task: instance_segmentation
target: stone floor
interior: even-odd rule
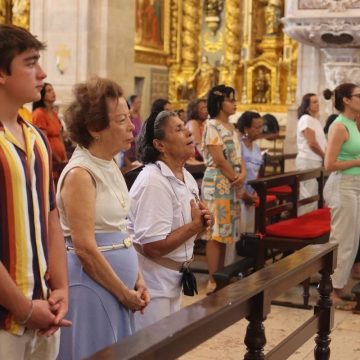
[[[245,348],[243,341],[247,324],[247,320],[241,320],[215,336],[211,338],[180,358],[182,360],[213,360],[224,359],[229,360],[242,359],[245,352]],[[360,315],[355,315],[350,312],[336,310],[334,328],[331,335],[331,360],[360,360]],[[267,340],[265,352],[269,351],[289,333],[296,329],[306,318],[312,316],[312,310],[306,310],[294,309],[276,306],[272,306],[270,314],[264,323]],[[289,359],[294,360],[308,360],[313,359],[314,340],[310,339],[293,354]],[[197,274],[199,290],[199,295],[193,297],[183,297],[183,306],[186,306],[204,297],[207,275]],[[297,301],[301,300],[302,287],[297,287],[290,290],[281,297],[282,300]],[[315,304],[317,292],[315,287],[311,287],[311,304]],[[350,287],[356,283],[352,282],[348,286]]]

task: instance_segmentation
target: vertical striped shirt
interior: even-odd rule
[[[18,117],[18,122],[22,128],[25,144],[24,149],[16,138],[0,123],[0,260],[19,289],[29,299],[47,299],[46,273],[47,267],[48,219],[48,213],[56,207],[55,200],[54,188],[50,169],[51,165],[49,156],[50,150],[44,134],[40,132],[37,128]],[[16,323],[12,315],[4,308],[0,306],[0,329],[4,329],[12,333],[21,335],[25,328]]]

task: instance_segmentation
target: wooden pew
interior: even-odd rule
[[[244,359],[261,360],[266,359],[279,360],[286,359],[316,333],[314,355],[317,360],[330,359],[330,339],[329,335],[333,324],[334,313],[330,296],[332,290],[331,275],[336,263],[336,245],[330,244],[324,244],[306,247],[282,260],[263,269],[238,282],[234,283],[211,295],[181,310],[97,353],[88,359],[96,360],[127,359],[175,359],[241,319],[246,318],[249,322],[244,341],[246,348]],[[266,342],[265,331],[263,323],[271,309],[271,301],[285,291],[317,272],[320,272],[319,298],[312,317],[304,322],[300,327],[290,334],[274,348],[264,355],[264,348]]]
[[[319,168],[288,173],[251,181],[250,185],[258,192],[260,203],[256,211],[256,231],[261,235],[256,262],[255,269],[261,269],[264,265],[267,258],[268,249],[275,249],[282,252],[292,252],[310,244],[320,244],[328,242],[330,233],[330,209],[324,208],[323,191],[324,181],[322,168]],[[269,188],[281,186],[287,184],[291,189],[291,194],[285,201],[270,208],[266,206],[266,197]],[[318,194],[304,199],[300,199],[300,182],[304,181],[315,178],[318,182]],[[298,304],[282,303],[282,305],[309,309],[309,288],[310,278],[304,284],[303,305]],[[318,209],[304,215],[298,216],[298,210],[300,206],[314,202],[317,201]],[[274,224],[269,224],[269,219],[277,215],[283,214],[285,210],[287,213],[287,220],[281,220]]]

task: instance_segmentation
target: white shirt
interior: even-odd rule
[[[71,169],[78,167],[85,169],[90,173],[96,185],[95,220],[95,232],[104,233],[104,232],[125,231],[127,224],[127,217],[129,206],[129,199],[127,187],[124,179],[119,168],[113,160],[105,160],[95,157],[86,149],[78,146],[75,150],[69,162],[63,171],[58,182],[57,191],[57,202],[60,215],[60,221],[64,236],[70,236],[70,229],[63,202],[60,194],[64,178]],[[79,206],[82,206],[81,199],[73,199],[79,202]]]
[[[155,164],[147,164],[138,176],[130,190],[130,204],[128,230],[136,243],[145,244],[165,239],[174,230],[192,221],[190,201],[198,196],[198,187],[196,181],[188,171],[183,168],[184,182],[179,180],[165,163],[159,161]],[[152,297],[172,297],[179,296],[181,276],[180,272],[168,269],[138,254],[140,267],[142,268],[144,277]],[[183,262],[192,258],[195,235],[176,249],[165,256],[179,262]]]
[[[307,114],[303,114],[300,118],[297,125],[297,137],[298,157],[301,158],[322,161],[322,157],[317,154],[310,148],[306,139],[304,135],[304,130],[308,128],[315,132],[315,137],[321,149],[325,152],[326,147],[327,143],[326,137],[321,124],[319,120]]]

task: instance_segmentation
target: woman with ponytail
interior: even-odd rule
[[[330,128],[328,139],[328,144],[325,155],[325,169],[331,173],[324,190],[324,197],[331,210],[331,225],[330,242],[339,244],[338,250],[337,267],[333,275],[333,299],[336,308],[344,310],[352,310],[354,306],[347,301],[352,299],[350,294],[346,294],[345,289],[358,248],[360,232],[360,133],[357,126],[356,119],[360,111],[360,89],[357,85],[350,83],[340,84],[333,92],[327,90],[323,93],[326,99],[333,98],[334,106],[340,113]]]

